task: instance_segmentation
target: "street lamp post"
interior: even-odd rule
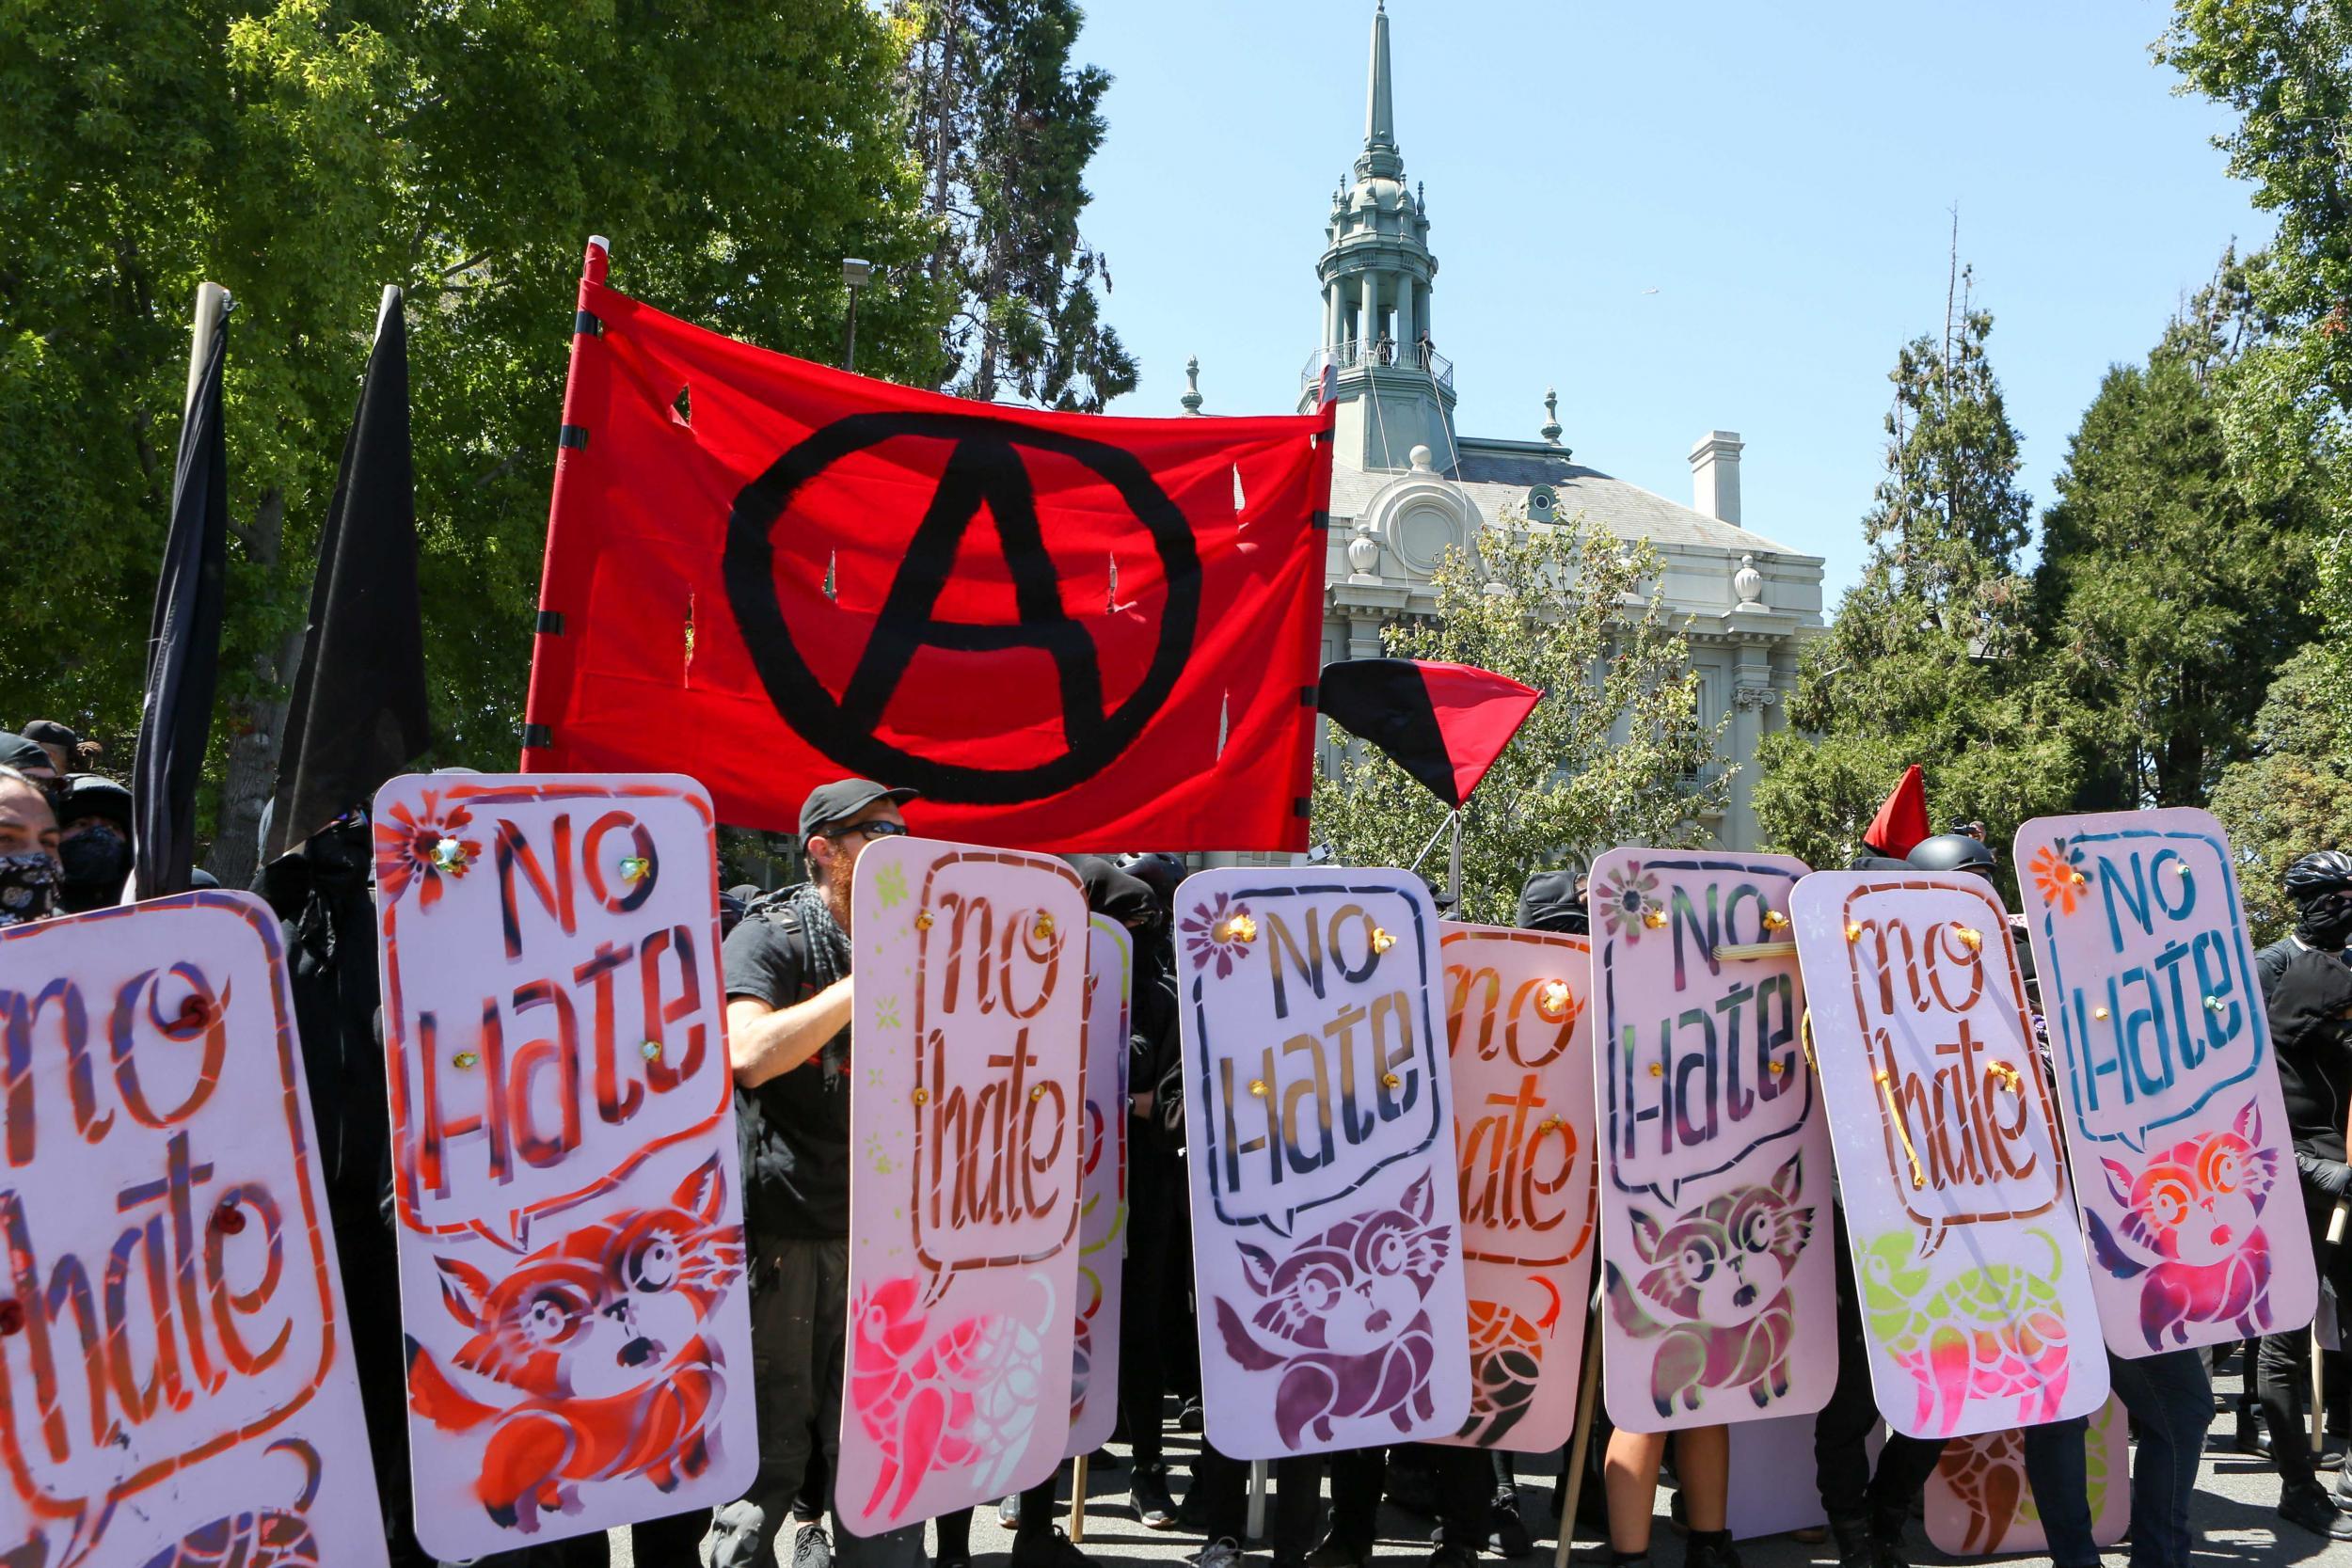
[[[846,257],[842,263],[842,277],[848,292],[848,310],[845,330],[843,367],[846,371],[854,371],[856,308],[859,290],[870,279],[872,265],[866,260]]]

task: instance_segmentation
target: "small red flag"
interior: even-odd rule
[[[1932,832],[1927,809],[1922,770],[1915,763],[1908,768],[1863,835],[1865,846],[1891,858],[1902,858]]]

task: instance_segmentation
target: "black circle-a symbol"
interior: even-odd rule
[[[842,765],[894,784],[912,785],[937,801],[1010,805],[1047,797],[1092,778],[1129,746],[1173,692],[1191,653],[1200,612],[1202,570],[1191,526],[1137,457],[1105,443],[972,415],[874,413],[847,417],[810,434],[741,491],[731,511],[723,566],[729,602],[755,669],[773,705],[803,738]],[[954,442],[944,470],[848,684],[837,700],[818,679],[791,635],[774,582],[773,530],[801,487],[846,456],[902,436]],[[1062,610],[1058,574],[1043,541],[1023,449],[1057,454],[1083,465],[1117,493],[1154,544],[1167,586],[1159,636],[1146,673],[1133,692],[1106,715],[1098,653],[1087,629]],[[875,729],[916,653],[925,646],[964,653],[1036,647],[1053,658],[1058,678],[1066,751],[1029,768],[986,768],[920,755],[881,740]],[[994,521],[1015,593],[1017,622],[996,626],[938,621],[931,615],[966,531],[985,502]]]

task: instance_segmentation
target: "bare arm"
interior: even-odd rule
[[[802,1065],[818,1053],[821,1047],[851,1021],[851,977],[846,976],[804,1001],[779,1010],[754,997],[738,995],[728,998],[727,1016],[730,1063],[737,1085],[751,1089]]]

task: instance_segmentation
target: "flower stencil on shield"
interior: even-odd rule
[[[2061,914],[2071,916],[2086,895],[2089,879],[2084,855],[2079,847],[2066,847],[2062,841],[2038,847],[2029,864],[2033,881],[2045,906],[2056,905]]]
[[[1182,922],[1186,949],[1195,969],[1203,969],[1214,962],[1218,979],[1228,977],[1256,934],[1256,924],[1246,904],[1231,902],[1229,895],[1218,892],[1213,903],[1199,904]]]
[[[1605,931],[1612,936],[1623,936],[1629,944],[1638,942],[1651,901],[1650,897],[1660,886],[1657,873],[1645,870],[1640,863],[1629,861],[1603,881],[1599,909]]]
[[[473,820],[470,812],[456,803],[441,809],[437,792],[426,790],[420,810],[413,814],[405,803],[392,804],[387,820],[378,820],[374,832],[375,874],[379,891],[383,898],[397,900],[413,881],[420,886],[420,908],[430,908],[441,897],[441,878],[461,879],[483,853],[482,841],[461,836]]]

